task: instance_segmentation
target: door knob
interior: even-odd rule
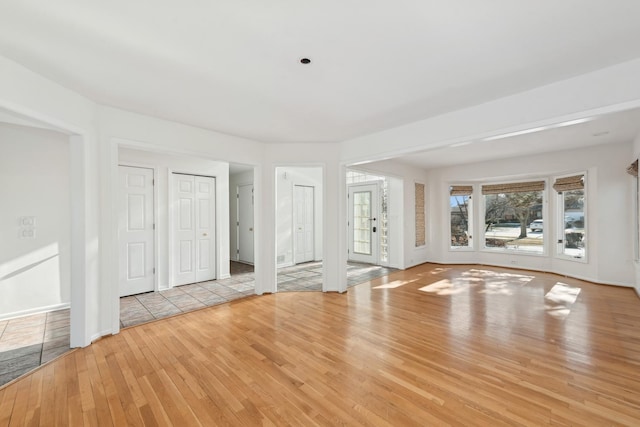
[[[204,236],[205,236],[209,235],[206,233],[201,234]]]
[[[253,227],[251,227],[250,226],[249,231],[253,231]]]

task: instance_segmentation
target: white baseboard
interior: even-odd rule
[[[218,280],[226,279],[231,277],[231,274],[227,273],[228,274],[221,274],[218,278]]]
[[[57,304],[43,307],[39,307],[31,309],[14,312],[4,314],[0,314],[0,320],[7,320],[31,315],[51,312],[70,308],[70,303],[60,303],[62,304]]]
[[[288,262],[280,264],[279,265],[278,263],[277,268],[281,268],[290,267],[296,265],[292,262]]]

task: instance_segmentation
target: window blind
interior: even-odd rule
[[[415,246],[417,247],[425,245],[426,236],[425,211],[425,185],[420,183],[415,183],[415,225],[416,237]]]
[[[468,185],[455,185],[450,187],[450,195],[453,196],[463,196],[472,195],[473,191],[473,186]]]
[[[508,183],[503,184],[485,185],[482,186],[482,195],[497,194],[511,193],[520,192],[524,192],[543,191],[545,187],[545,181],[532,181],[530,182]]]
[[[581,175],[569,176],[570,177],[557,178],[553,186],[554,190],[558,192],[568,191],[575,190],[584,189],[584,174],[579,174]]]
[[[638,160],[636,159],[626,170],[629,174],[635,177],[638,177]]]

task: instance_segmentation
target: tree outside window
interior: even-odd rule
[[[483,188],[485,207],[485,247],[489,248],[539,253],[544,253],[544,237],[545,233],[543,219],[543,191],[514,191],[514,188],[507,184],[501,192]]]

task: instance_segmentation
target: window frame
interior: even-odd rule
[[[550,257],[549,244],[549,225],[543,225],[543,239],[542,252],[536,252],[505,248],[494,248],[486,246],[486,227],[484,226],[486,222],[486,202],[484,194],[480,194],[483,200],[479,208],[479,216],[483,227],[480,235],[479,252],[497,254],[520,255],[536,257]],[[542,218],[534,218],[531,220],[540,219],[548,223],[549,213],[549,198],[548,194],[549,188],[549,181],[548,177],[531,176],[525,179],[504,181],[484,181],[481,185],[488,185],[515,184],[523,182],[540,181],[544,181],[544,189],[541,190],[542,196]]]
[[[584,257],[577,257],[570,255],[564,253],[565,237],[565,229],[564,192],[556,192],[556,230],[554,242],[555,248],[555,258],[562,260],[587,264],[589,251],[588,249],[589,231],[588,199],[588,176],[587,171],[581,171],[579,172],[569,173],[552,177],[554,181],[558,179],[572,176],[583,175],[584,191],[583,213],[584,221],[583,227],[585,232],[584,245]]]
[[[477,190],[475,186],[471,184],[452,183],[446,186],[446,193],[448,198],[446,218],[447,218],[447,231],[448,229],[447,246],[449,252],[471,252],[476,251],[475,239],[473,239],[475,223],[475,200],[474,196]],[[467,233],[469,237],[467,246],[451,246],[451,239],[452,232],[451,221],[451,196],[450,192],[452,187],[456,186],[472,186],[473,188],[472,192],[468,195],[469,199],[467,211],[469,216],[467,219],[468,228],[467,229]]]

